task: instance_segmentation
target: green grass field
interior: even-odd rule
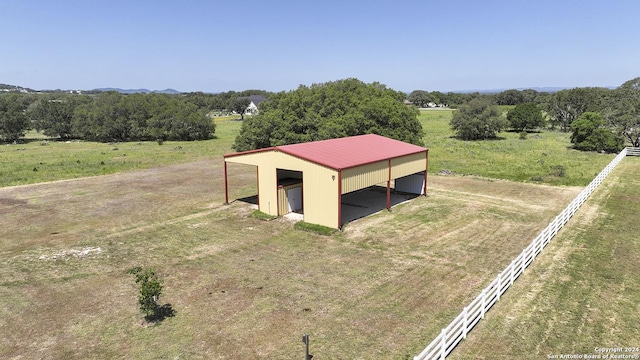
[[[450,110],[421,111],[420,119],[425,131],[425,144],[430,150],[430,174],[446,170],[455,174],[504,179],[523,182],[535,182],[557,185],[586,186],[613,157],[613,155],[582,152],[570,149],[569,134],[555,131],[546,131],[530,134],[526,140],[520,140],[518,133],[502,132],[499,140],[483,141],[461,141],[454,138],[448,124],[452,115]],[[216,139],[193,142],[164,142],[162,146],[155,142],[115,143],[111,144],[75,141],[70,142],[50,141],[37,133],[30,133],[26,143],[0,145],[0,186],[18,185],[114,173],[124,171],[144,169],[174,163],[181,163],[221,157],[223,153],[231,152],[231,146],[242,122],[234,121],[235,117],[216,118]]]
[[[230,151],[234,139],[241,126],[241,122],[225,120],[217,123],[215,139],[204,141],[166,141],[161,145],[154,141],[115,143],[102,143],[79,141],[64,142],[60,141],[51,141],[34,133],[29,134],[27,142],[22,144],[8,144],[0,145],[0,186],[21,185],[41,182],[109,174],[125,171],[145,169],[169,164],[189,162],[220,157]]]
[[[420,116],[420,120],[425,130],[425,144],[429,148],[430,172],[435,173],[446,170],[459,175],[470,175],[527,182],[539,182],[554,185],[569,185],[586,186],[616,155],[583,152],[571,149],[569,140],[570,134],[556,131],[545,131],[529,134],[526,140],[520,140],[520,133],[506,132],[499,133],[499,140],[473,141],[463,141],[453,138],[449,123],[452,113],[446,110],[436,110],[432,111],[423,111]],[[564,168],[564,175],[557,172],[559,167]]]

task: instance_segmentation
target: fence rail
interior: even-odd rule
[[[561,213],[512,261],[510,265],[497,276],[475,299],[471,301],[455,319],[446,327],[441,332],[419,355],[415,356],[413,360],[436,359],[444,359],[473,328],[484,317],[486,313],[500,298],[506,291],[534,260],[535,258],[569,220],[592,193],[626,155],[640,156],[640,148],[626,148],[621,151]],[[629,149],[633,149],[633,153],[628,153]]]
[[[630,147],[626,148],[627,152],[627,156],[640,156],[640,147]]]

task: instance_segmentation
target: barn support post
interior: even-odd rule
[[[227,169],[227,163],[225,159],[224,161],[224,181],[225,199],[225,204],[229,204],[228,193],[228,188]]]
[[[390,190],[391,170],[391,159],[389,159],[388,162],[388,174],[387,187],[386,191],[387,197],[386,202],[387,200],[386,207],[389,212],[390,210],[391,205],[390,200]]]
[[[338,220],[338,229],[342,229],[342,218],[341,220],[342,212],[341,198],[342,188],[341,184],[342,180],[342,177],[341,170],[338,170],[338,178],[337,176],[338,182],[338,216],[337,214]]]
[[[425,153],[425,169],[424,178],[423,195],[426,196],[427,196],[427,182],[428,164],[428,148],[427,151]]]
[[[256,166],[256,178],[257,194],[257,198],[258,208],[262,211],[264,212],[264,210],[260,208],[260,191],[259,172],[259,166]],[[269,215],[271,215],[270,213]]]

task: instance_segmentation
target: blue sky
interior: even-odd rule
[[[443,1],[333,1],[178,1],[0,0],[0,23],[3,35],[0,44],[0,83],[24,86],[36,89],[90,89],[104,87],[163,89],[212,92],[253,89],[275,91],[292,90],[300,86],[354,77],[366,82],[380,82],[394,89],[408,92],[416,89],[445,91],[553,86],[558,87],[615,86],[640,75],[640,1],[633,0]]]

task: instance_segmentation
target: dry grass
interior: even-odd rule
[[[571,354],[582,355],[605,355],[594,350],[598,348],[635,348],[635,351],[615,351],[613,355],[640,355],[638,350],[640,334],[640,242],[637,235],[640,230],[637,215],[640,208],[639,186],[640,158],[627,158],[621,162],[608,178],[582,207],[536,261],[493,308],[486,318],[452,354],[451,359],[541,359],[551,355]]]
[[[82,359],[87,358],[191,358],[238,359],[255,358],[288,359],[302,356],[301,334],[311,335],[311,352],[319,359],[396,359],[416,354],[581,190],[571,187],[553,187],[465,177],[429,176],[430,195],[348,224],[340,235],[322,236],[296,230],[287,221],[262,221],[249,216],[254,207],[240,201],[223,206],[221,159],[99,177],[0,189],[0,358]],[[165,281],[165,293],[160,302],[169,302],[177,315],[151,327],[143,323],[136,302],[136,285],[126,269],[138,265],[154,267]],[[232,199],[255,194],[255,169],[245,167],[231,169]]]

